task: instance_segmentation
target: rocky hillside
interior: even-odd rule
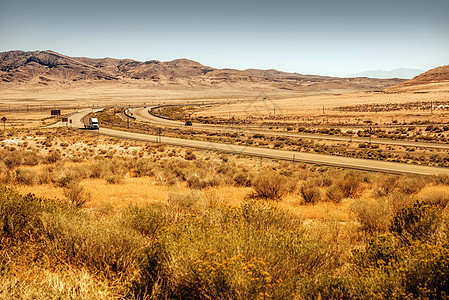
[[[427,84],[432,83],[449,83],[449,65],[444,65],[446,66],[441,66],[430,70],[419,75],[411,79],[401,83],[392,87],[392,89],[398,89],[408,87],[418,86]]]
[[[142,62],[129,59],[116,59],[108,58],[96,59],[81,57],[70,57],[51,51],[36,51],[30,52],[18,51],[0,52],[0,84],[5,85],[17,83],[22,85],[31,84],[49,85],[88,81],[137,81],[159,86],[190,86],[194,87],[235,86],[254,88],[267,88],[309,92],[320,91],[363,90],[380,90],[404,81],[399,79],[371,79],[362,77],[356,78],[342,78],[281,72],[276,70],[263,70],[249,69],[244,71],[232,69],[215,69],[187,59],[181,59],[165,62],[154,60]]]

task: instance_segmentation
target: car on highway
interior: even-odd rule
[[[185,122],[185,126],[192,126],[192,124],[193,126],[192,121],[189,120]]]

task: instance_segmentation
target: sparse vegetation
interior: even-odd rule
[[[282,175],[275,171],[271,170],[262,170],[259,174],[254,180],[252,184],[255,192],[255,196],[267,199],[275,200],[279,199],[288,192],[293,191],[295,187],[295,183],[291,179],[286,176]]]
[[[426,298],[443,299],[448,292],[449,254],[447,243],[448,216],[447,211],[449,180],[444,176],[427,176],[389,175],[225,155],[139,142],[124,141],[80,134],[69,130],[42,130],[42,136],[51,135],[52,149],[40,143],[48,139],[26,139],[27,145],[19,135],[32,136],[31,132],[17,132],[15,146],[0,144],[0,178],[3,185],[0,190],[0,296],[8,299],[32,297],[40,298],[131,299],[306,299]],[[96,199],[109,190],[116,191],[100,201]],[[49,153],[60,153],[56,160],[47,160]],[[30,191],[47,197],[25,195]],[[33,158],[26,162],[28,151]]]
[[[310,204],[314,204],[320,201],[321,201],[321,194],[320,190],[315,184],[315,182],[309,182],[311,181],[307,182],[306,182],[300,187],[299,192],[301,196],[305,203]]]

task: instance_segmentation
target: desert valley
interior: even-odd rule
[[[168,61],[73,57],[51,51],[10,51],[0,53],[0,162],[0,299],[387,299],[447,299],[449,292],[449,65],[429,70],[411,79],[345,78],[256,69],[219,69],[186,59]],[[87,124],[98,120],[98,128]]]

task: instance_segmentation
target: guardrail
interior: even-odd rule
[[[132,116],[130,112],[129,113],[129,108],[128,108],[124,110],[125,117],[126,115],[127,117],[132,119],[135,120],[136,120],[136,117]]]

